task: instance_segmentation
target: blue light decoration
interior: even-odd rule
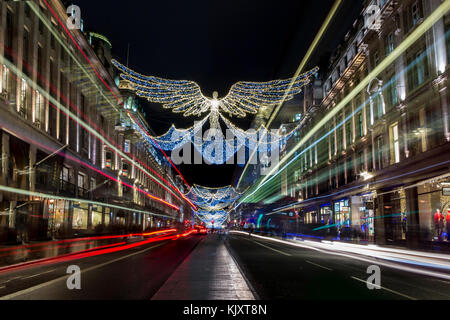
[[[180,149],[188,143],[192,143],[194,147],[208,163],[219,165],[226,163],[239,151],[245,148],[252,153],[258,148],[258,153],[270,153],[274,146],[279,147],[287,142],[294,134],[297,128],[286,135],[271,132],[263,126],[256,130],[245,131],[233,125],[230,120],[224,117],[223,113],[241,118],[245,118],[249,114],[256,114],[261,107],[272,107],[292,99],[301,92],[303,87],[311,82],[312,78],[317,74],[318,68],[315,68],[292,79],[276,80],[265,82],[238,82],[232,86],[227,96],[219,99],[216,91],[211,98],[205,97],[202,93],[199,85],[193,81],[181,80],[172,80],[139,74],[113,59],[112,64],[121,72],[120,77],[126,84],[127,88],[134,91],[136,95],[152,102],[162,104],[163,108],[170,109],[175,113],[182,113],[185,117],[201,115],[207,113],[206,117],[194,126],[187,129],[178,129],[173,126],[164,135],[157,137],[151,137],[145,134],[149,143],[162,150],[169,151]],[[224,137],[220,129],[220,119],[224,122],[234,135],[234,137]],[[201,130],[208,119],[211,133],[204,140]],[[135,129],[143,133],[136,125]]]
[[[220,227],[227,219],[229,211],[224,209],[229,207],[242,196],[242,193],[237,192],[232,186],[217,188],[210,188],[197,185],[194,185],[186,195],[199,209],[195,213],[199,219],[205,223],[208,227]],[[214,226],[212,225],[211,221],[214,221]]]
[[[211,137],[203,137],[203,128],[210,116],[209,115],[201,120],[192,127],[185,129],[179,129],[172,125],[168,131],[163,135],[154,137],[149,135],[137,124],[133,122],[133,127],[137,131],[152,145],[156,148],[160,148],[165,151],[172,151],[181,149],[187,144],[192,144],[208,163],[217,165],[221,165],[227,162],[238,153],[243,154],[245,158],[257,148],[258,154],[267,154],[273,151],[277,152],[282,148],[295,133],[301,125],[297,126],[291,131],[286,134],[279,134],[275,132],[270,132],[265,126],[261,126],[258,130],[249,130],[245,131],[233,125],[228,119],[221,115],[220,118],[232,134],[232,137],[224,137],[223,133],[219,130],[210,130],[209,133],[215,131]]]

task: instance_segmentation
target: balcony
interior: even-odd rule
[[[68,181],[60,179],[60,187],[59,189],[60,193],[67,195],[74,196],[76,192],[76,186]]]

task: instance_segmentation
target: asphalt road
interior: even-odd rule
[[[364,299],[379,300],[387,299],[391,300],[428,299],[450,299],[450,282],[421,275],[381,266],[381,289],[369,290],[366,282],[369,276],[366,269],[373,264],[349,258],[291,246],[267,240],[251,238],[247,236],[234,234],[229,237],[228,245],[234,257],[238,262],[241,269],[261,299],[305,299],[309,300],[324,299]]]
[[[122,251],[54,264],[25,268],[21,270],[0,273],[0,299],[37,300],[91,300],[98,299],[131,300],[149,300],[164,283],[170,275],[191,252],[203,237],[197,236],[189,236],[175,241],[171,240],[151,243]],[[66,283],[68,277],[67,268],[71,265],[78,265],[81,270],[81,290],[68,290]]]

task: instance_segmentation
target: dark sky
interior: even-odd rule
[[[154,1],[132,0],[125,1],[113,0],[75,0],[74,3],[80,6],[86,29],[101,33],[109,38],[113,46],[113,56],[125,64],[128,42],[130,46],[129,66],[140,73],[174,79],[194,80],[201,86],[203,94],[211,96],[213,91],[218,91],[220,96],[226,95],[232,84],[240,80],[255,81],[267,81],[275,79],[291,77],[295,72],[302,58],[328,13],[334,0],[301,1],[297,0],[275,0],[271,1],[255,0],[206,0],[194,1],[178,0]],[[335,48],[341,41],[360,11],[362,1],[352,0],[345,0],[335,20],[312,59],[309,67],[318,63],[321,57]],[[212,186],[229,185],[235,166],[207,166],[191,165],[179,167],[189,184],[195,183]],[[164,133],[173,122],[182,129],[193,125],[194,118],[184,118],[162,109],[160,105],[145,104],[149,122],[158,135]],[[248,125],[252,119],[248,117],[241,125]]]

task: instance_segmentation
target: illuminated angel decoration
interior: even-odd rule
[[[248,114],[256,114],[261,107],[273,107],[285,101],[293,99],[295,95],[299,94],[304,86],[310,83],[311,79],[317,72],[318,67],[300,75],[294,79],[277,80],[266,82],[238,82],[232,86],[228,94],[223,98],[219,98],[218,92],[214,92],[212,98],[204,96],[199,85],[193,81],[164,79],[153,76],[141,75],[116,61],[111,60],[115,67],[121,71],[121,78],[127,82],[129,88],[135,91],[136,95],[152,102],[162,104],[164,108],[171,109],[175,113],[182,113],[186,116],[199,116],[205,113],[210,113],[211,129],[219,129],[219,113],[225,113],[229,115],[244,118]]]

